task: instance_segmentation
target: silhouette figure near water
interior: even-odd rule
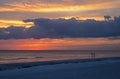
[[[91,54],[91,59],[95,59],[95,53],[93,51]]]

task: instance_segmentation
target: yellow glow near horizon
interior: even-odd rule
[[[0,19],[0,28],[5,28],[11,26],[23,26],[27,28],[31,27],[32,25],[33,27],[33,23],[31,22],[26,23],[20,20],[4,20]]]
[[[74,17],[75,18],[78,20],[82,20],[93,19],[101,21],[105,20],[104,19],[103,15],[102,17],[100,16],[94,16],[96,17],[88,16],[75,16],[77,17],[73,16],[68,16],[64,17],[60,17],[66,19],[70,19]]]

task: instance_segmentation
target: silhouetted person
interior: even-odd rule
[[[93,51],[91,54],[91,59],[95,59],[95,53]]]

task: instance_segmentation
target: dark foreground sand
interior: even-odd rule
[[[0,71],[0,79],[120,79],[120,59],[104,59],[106,60],[98,61],[87,62],[77,63],[69,63],[48,65],[36,66],[31,67],[27,68],[15,69],[10,70]]]

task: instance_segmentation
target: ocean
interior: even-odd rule
[[[120,51],[114,50],[115,51],[111,50],[113,51],[109,50],[0,50],[0,64],[4,64],[15,63],[32,62],[39,62],[43,61],[41,62],[47,61],[62,60],[77,59],[89,59],[93,58],[93,54],[95,58],[99,58],[110,57],[120,57]]]

